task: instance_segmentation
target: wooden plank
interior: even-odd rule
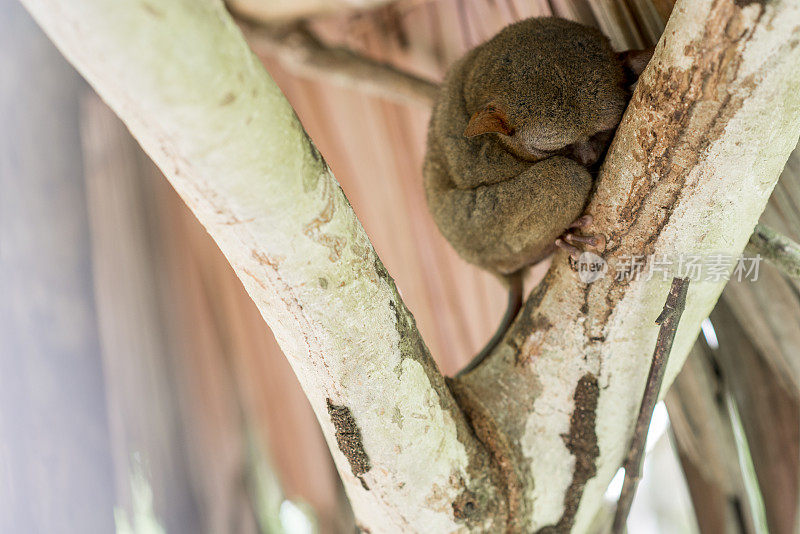
[[[693,349],[685,365],[666,397],[671,425],[700,530],[702,534],[733,533],[756,533],[749,509],[748,500],[738,458],[734,433],[728,412],[725,386],[715,371],[710,349],[699,341]]]
[[[725,380],[736,403],[746,437],[765,507],[769,531],[774,534],[792,534],[797,520],[797,505],[800,498],[798,487],[800,480],[800,408],[796,397],[779,386],[774,371],[765,361],[725,301],[721,301],[711,316],[720,341],[720,349],[714,352]]]

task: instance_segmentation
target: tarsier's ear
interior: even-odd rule
[[[509,123],[506,115],[502,110],[491,104],[473,114],[464,132],[465,137],[471,137],[491,132],[500,133],[507,135],[513,135],[514,129]]]
[[[635,83],[646,67],[653,55],[655,46],[647,49],[633,50],[628,50],[617,54],[625,70],[629,85]]]

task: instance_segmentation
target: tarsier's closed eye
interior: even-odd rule
[[[513,127],[509,124],[508,118],[504,112],[493,104],[489,104],[472,115],[464,132],[465,137],[471,137],[487,133],[501,133],[507,135],[513,135],[515,131]]]

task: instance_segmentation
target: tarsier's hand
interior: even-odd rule
[[[584,230],[590,226],[593,220],[591,215],[583,215],[574,221],[567,229],[562,236],[555,240],[555,246],[564,250],[568,253],[573,260],[578,260],[582,252],[582,248],[588,247],[601,254],[605,248],[606,240],[602,234],[590,235],[577,234],[576,231],[580,230]]]

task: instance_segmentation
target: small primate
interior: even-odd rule
[[[495,336],[462,372],[475,368],[500,340],[522,305],[522,271],[547,257],[559,246],[576,259],[581,253],[577,245],[604,249],[604,237],[575,234],[591,222],[591,217],[582,214],[593,187],[593,174],[610,141],[626,107],[633,84],[653,51],[614,53],[607,38],[596,29],[559,18],[532,18],[510,25],[487,42],[470,51],[450,68],[431,116],[423,174],[426,196],[432,215],[443,234],[465,260],[495,273],[509,285],[509,307]]]

